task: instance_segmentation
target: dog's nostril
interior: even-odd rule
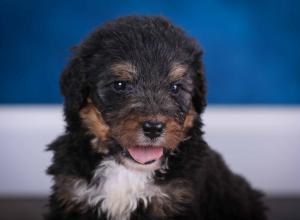
[[[156,121],[145,121],[144,123],[143,121],[142,127],[145,135],[150,138],[152,139],[160,136],[162,133],[164,129],[165,125],[163,123]]]

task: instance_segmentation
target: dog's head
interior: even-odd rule
[[[75,50],[74,57],[62,75],[61,84],[62,93],[65,97],[65,114],[69,132],[74,132],[86,129],[97,138],[96,148],[106,148],[102,144],[113,140],[124,150],[122,155],[132,162],[139,164],[148,164],[159,159],[165,151],[169,151],[175,149],[179,143],[187,138],[189,130],[205,106],[205,89],[203,71],[203,66],[201,60],[202,52],[194,40],[187,37],[181,29],[175,27],[166,20],[160,17],[125,17],[107,24],[97,30]]]

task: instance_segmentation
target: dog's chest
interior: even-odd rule
[[[130,170],[112,160],[103,161],[95,173],[90,185],[88,185],[81,182],[77,183],[73,191],[79,201],[86,203],[90,207],[97,207],[98,213],[99,215],[106,214],[109,219],[118,220],[125,220],[129,219],[132,212],[136,210],[140,201],[146,208],[152,197],[162,197],[164,196],[158,187],[153,182],[153,172]]]

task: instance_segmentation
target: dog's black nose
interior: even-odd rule
[[[143,131],[145,135],[146,136],[152,139],[159,137],[162,133],[165,127],[166,126],[162,123],[157,121],[144,121],[142,125]]]

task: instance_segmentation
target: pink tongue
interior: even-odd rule
[[[148,146],[150,147],[146,147],[140,146],[142,147],[132,147],[128,149],[128,151],[132,158],[136,161],[140,163],[144,164],[150,161],[159,159],[163,154],[163,147],[154,147]]]

